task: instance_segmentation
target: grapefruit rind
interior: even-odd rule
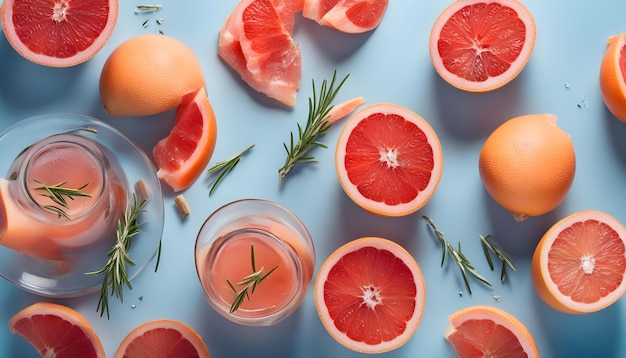
[[[423,316],[426,299],[426,285],[420,267],[410,253],[398,244],[390,240],[377,237],[362,237],[343,245],[332,253],[321,266],[316,278],[314,286],[314,300],[317,312],[324,327],[335,340],[346,347],[357,352],[372,354],[387,352],[398,348],[405,344],[412,337],[419,326]],[[415,302],[413,315],[406,323],[404,331],[393,340],[383,342],[376,345],[371,345],[353,340],[337,328],[326,305],[324,287],[331,270],[345,255],[367,247],[390,251],[408,267],[413,275],[413,282],[416,288]],[[355,300],[363,298],[355,296]]]
[[[523,357],[532,358],[539,358],[540,355],[534,339],[528,329],[515,317],[506,311],[490,306],[471,306],[462,309],[450,315],[449,319],[450,323],[444,332],[444,336],[453,346],[456,351],[455,340],[454,334],[464,334],[456,329],[464,323],[473,320],[485,320],[490,321],[500,326],[504,327],[514,334],[526,355]],[[456,352],[460,358],[465,357],[460,352]],[[482,342],[471,342],[475,344]]]
[[[32,326],[35,322],[30,322],[24,333],[18,326],[22,320],[30,320],[35,316],[48,316],[57,317],[78,329],[90,340],[98,358],[106,358],[105,350],[98,336],[93,327],[83,315],[69,307],[58,304],[46,302],[37,302],[21,310],[9,319],[8,324],[11,333],[17,333],[26,339],[42,356],[48,348],[58,348],[62,349],[64,347],[49,347],[42,341],[44,338],[36,333],[39,329]],[[28,335],[35,335],[35,337],[28,337]],[[74,335],[74,329],[70,330]]]
[[[126,335],[116,350],[114,358],[133,357],[132,353],[129,356],[127,351],[129,347],[136,339],[140,338],[147,333],[158,330],[169,330],[178,332],[180,335],[180,340],[187,340],[195,349],[199,358],[209,358],[210,356],[208,349],[201,337],[194,329],[179,321],[168,319],[158,319],[142,323]],[[152,352],[155,353],[165,353],[163,352]],[[148,347],[153,349],[155,347]],[[153,332],[153,334],[159,334]]]
[[[56,57],[33,51],[22,40],[15,30],[17,25],[14,22],[14,17],[13,6],[17,0],[5,0],[0,8],[2,29],[8,41],[17,53],[32,62],[41,65],[51,67],[69,67],[77,65],[87,61],[95,56],[104,46],[112,34],[117,22],[118,14],[118,0],[108,0],[109,9],[107,22],[105,26],[101,31],[98,37],[95,38],[90,46],[70,57]],[[33,25],[31,27],[41,32],[43,27],[47,29],[50,27]],[[56,2],[49,2],[51,12]],[[70,43],[64,43],[65,46],[74,46]],[[69,15],[71,18],[71,7],[70,5]],[[64,30],[57,31],[63,33]],[[30,32],[29,35],[34,35]]]
[[[575,301],[569,296],[562,293],[551,277],[548,265],[551,248],[562,232],[576,223],[583,222],[590,220],[606,224],[621,238],[621,244],[613,246],[611,250],[619,248],[626,253],[626,229],[618,220],[606,213],[595,210],[585,210],[571,214],[554,224],[543,236],[534,252],[531,263],[531,276],[535,290],[540,298],[549,306],[558,311],[571,314],[583,314],[596,312],[608,307],[620,299],[626,292],[626,280],[623,275],[621,281],[614,290],[595,302],[587,303]],[[626,265],[626,255],[620,264]],[[619,265],[618,261],[610,264]]]
[[[426,205],[434,194],[439,184],[443,169],[443,154],[439,138],[434,130],[427,121],[415,113],[401,106],[388,103],[377,103],[362,109],[353,115],[345,124],[339,136],[336,148],[335,163],[338,179],[341,186],[350,199],[363,209],[374,214],[383,216],[396,217],[412,214]],[[405,120],[416,125],[425,135],[433,153],[434,165],[431,171],[429,184],[410,201],[392,206],[369,198],[362,194],[354,184],[350,181],[349,176],[344,164],[346,153],[346,147],[351,133],[360,123],[364,119],[376,113],[401,115]]]
[[[619,61],[626,61],[621,59],[621,54],[626,43],[626,33],[622,33],[608,38],[606,51],[601,62],[600,71],[600,87],[602,96],[605,104],[612,114],[621,121],[626,123],[626,78]]]
[[[534,18],[528,9],[519,0],[455,0],[439,15],[431,30],[429,42],[429,52],[433,66],[442,79],[451,85],[463,91],[480,93],[494,90],[504,86],[516,78],[523,69],[530,58],[536,41],[536,28]],[[518,14],[518,18],[522,20],[526,26],[526,32],[523,47],[515,60],[510,65],[509,69],[497,76],[491,76],[486,80],[481,82],[473,81],[462,78],[446,69],[442,58],[439,54],[438,43],[442,29],[453,15],[465,7],[479,3],[497,3],[512,9]]]

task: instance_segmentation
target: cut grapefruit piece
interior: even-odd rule
[[[157,143],[153,149],[153,158],[158,170],[156,175],[176,192],[186,189],[199,177],[209,162],[215,148],[217,132],[217,126],[214,113],[204,88],[192,93],[185,95],[176,111],[176,120],[174,126],[168,136]]]
[[[141,358],[145,357],[158,358],[209,358],[210,356],[206,345],[198,333],[187,325],[179,321],[167,319],[159,319],[146,322],[140,325],[127,334],[127,335],[120,344],[115,354],[114,358]]]
[[[603,99],[607,107],[612,114],[621,121],[626,123],[626,33],[610,36],[607,42],[608,46],[602,60],[600,68],[600,87]]]
[[[335,161],[337,174],[340,184],[346,193],[357,205],[370,212],[384,216],[403,216],[417,211],[429,201],[438,186],[442,174],[443,158],[441,146],[435,131],[422,117],[403,107],[387,103],[379,103],[367,107],[354,114],[346,123],[339,136],[336,149]]]
[[[504,358],[539,358],[540,355],[533,337],[526,327],[514,316],[500,309],[489,306],[471,306],[458,311],[449,316],[450,324],[444,333],[445,338],[452,344],[459,358],[485,357]]]
[[[87,358],[106,358],[105,352],[100,340],[91,324],[78,312],[71,308],[62,305],[44,302],[39,302],[25,308],[14,315],[8,322],[10,331],[19,334],[31,344],[39,353],[43,357],[68,358],[82,357]]]
[[[4,0],[1,12],[1,22],[4,33],[11,46],[23,57],[37,64],[53,67],[68,67],[80,64],[94,57],[107,42],[115,27],[118,14],[118,0],[95,0],[91,1],[69,0],[58,1],[40,0]]]
[[[322,323],[331,336],[341,344],[354,351],[366,353],[380,353],[393,350],[403,345],[411,338],[418,327],[423,315],[426,297],[424,280],[420,268],[410,253],[393,241],[376,237],[364,237],[347,243],[332,253],[321,266],[316,279],[314,289],[314,299],[317,311]]]
[[[519,0],[456,0],[442,12],[432,27],[429,42],[430,57],[437,73],[447,82],[459,89],[471,92],[484,92],[494,90],[503,86],[516,78],[528,62],[533,50],[536,37],[536,27],[534,19],[526,7]]]
[[[375,29],[381,22],[388,4],[388,0],[304,0],[303,16],[313,20],[321,25],[328,26],[337,30],[348,33],[363,33]]]
[[[235,70],[250,87],[288,106],[294,107],[301,78],[301,53],[299,47],[292,39],[293,19],[295,13],[302,10],[302,1],[292,2],[288,0],[242,0],[235,8],[224,24],[220,32],[218,55],[231,67]]]
[[[546,232],[537,246],[532,259],[531,266],[532,279],[537,294],[547,305],[561,312],[576,314],[595,312],[606,308],[621,298],[626,291],[626,230],[618,220],[606,213],[593,210],[586,210],[571,214],[555,224]]]

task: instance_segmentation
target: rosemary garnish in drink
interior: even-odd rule
[[[494,243],[489,240],[490,235],[485,236],[484,238],[481,234],[480,238],[482,247],[489,266],[492,271],[494,270],[494,265],[491,258],[490,251],[494,253],[501,261],[501,273],[500,277],[501,281],[504,281],[506,277],[507,266],[509,266],[512,270],[517,271],[510,257],[503,251],[497,247]]]
[[[243,278],[235,284],[238,286],[243,286],[242,290],[237,290],[230,280],[226,279],[227,283],[234,293],[234,300],[230,308],[229,313],[234,313],[247,297],[250,301],[250,294],[254,293],[257,286],[279,267],[277,266],[270,270],[267,274],[263,274],[265,267],[261,267],[257,272],[256,268],[254,252],[254,246],[251,244],[251,264],[253,273]]]
[[[129,265],[135,266],[135,262],[131,259],[128,252],[131,246],[132,238],[139,233],[139,224],[137,217],[139,214],[145,212],[144,208],[147,202],[146,198],[138,203],[135,195],[133,195],[133,202],[131,206],[126,208],[123,218],[118,219],[116,230],[116,241],[113,247],[107,254],[109,258],[106,264],[101,269],[85,274],[104,274],[97,310],[99,310],[101,316],[106,312],[109,319],[109,308],[108,297],[115,295],[123,303],[123,292],[124,286],[132,289],[127,269]]]
[[[299,163],[306,163],[315,162],[315,158],[311,156],[306,156],[308,152],[313,146],[317,146],[327,148],[327,146],[316,139],[326,133],[332,124],[327,118],[330,111],[333,108],[332,103],[334,99],[349,75],[346,75],[335,89],[336,74],[335,70],[329,86],[326,80],[323,81],[318,97],[316,93],[315,81],[312,81],[313,93],[313,98],[309,98],[309,112],[307,121],[304,130],[299,123],[297,124],[298,134],[298,141],[294,144],[294,135],[291,131],[289,147],[285,142],[284,147],[287,153],[287,157],[283,166],[278,171],[281,182],[294,166]]]
[[[443,266],[445,259],[447,253],[457,265],[461,273],[469,293],[472,294],[467,273],[469,273],[477,279],[490,286],[493,286],[486,278],[479,274],[474,267],[462,252],[460,241],[458,244],[458,248],[455,248],[450,242],[446,240],[442,232],[438,230],[433,221],[428,216],[423,216],[433,230],[436,236],[439,240],[442,246],[442,253],[441,266]]]
[[[69,209],[69,205],[66,199],[74,200],[74,197],[91,197],[91,195],[82,191],[89,183],[84,184],[78,188],[67,188],[62,186],[68,183],[66,181],[53,185],[45,185],[41,182],[37,180],[33,181],[41,185],[33,189],[43,191],[47,192],[39,195],[46,197],[58,205],[44,205],[43,208],[57,214],[57,218],[66,217],[69,221],[71,219],[64,209]]]
[[[219,172],[216,177],[212,184],[209,194],[210,195],[213,193],[217,186],[221,181],[238,163],[243,155],[245,154],[255,146],[255,144],[252,144],[238,154],[232,157],[225,160],[219,162],[207,170],[210,173],[214,173]]]

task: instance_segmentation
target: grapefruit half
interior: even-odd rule
[[[471,92],[484,92],[497,89],[512,81],[522,71],[530,57],[534,47],[536,35],[535,21],[528,9],[519,0],[456,0],[451,3],[440,15],[432,27],[429,42],[430,57],[437,73],[447,82],[459,89]]]
[[[76,0],[55,1],[43,0],[4,0],[1,12],[1,20],[4,33],[11,46],[23,57],[37,64],[53,67],[68,67],[80,64],[90,59],[98,53],[108,40],[115,27],[118,14],[118,0],[94,0],[90,1]]]
[[[393,350],[403,345],[411,338],[418,327],[423,315],[425,304],[425,284],[420,268],[414,259],[404,248],[392,241],[376,237],[366,237],[351,241],[334,251],[321,266],[316,279],[314,289],[314,299],[317,311],[324,326],[331,336],[341,344],[355,351],[366,353],[380,353]]]
[[[370,212],[384,216],[403,216],[417,211],[429,201],[438,186],[442,174],[443,158],[441,146],[435,131],[422,117],[403,107],[387,103],[380,103],[366,107],[355,114],[346,122],[339,136],[336,148],[335,161],[337,175],[340,184],[346,193],[357,205]]]

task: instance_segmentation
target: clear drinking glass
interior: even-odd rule
[[[236,323],[253,326],[265,326],[274,324],[285,318],[297,309],[305,297],[312,278],[315,264],[315,255],[313,243],[309,233],[304,224],[289,210],[273,202],[257,199],[244,199],[229,203],[218,209],[207,218],[200,230],[195,244],[195,257],[197,273],[208,302],[218,313]],[[259,277],[268,276],[253,288],[240,282],[253,273],[260,271]],[[240,305],[232,305],[240,297]]]

